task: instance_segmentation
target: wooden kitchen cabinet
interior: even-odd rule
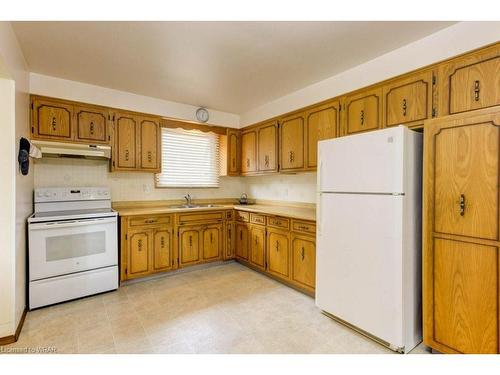
[[[265,226],[259,225],[250,225],[250,257],[249,261],[254,265],[262,269],[266,269],[266,230]]]
[[[202,239],[202,255],[203,261],[209,261],[218,260],[222,258],[223,245],[223,235],[222,224],[211,224],[213,225],[204,226],[201,231]]]
[[[275,276],[282,278],[289,279],[290,253],[290,237],[289,232],[272,228],[268,228],[267,233],[267,267],[268,272]]]
[[[312,108],[307,111],[305,117],[306,161],[306,169],[313,170],[317,168],[317,157],[318,141],[334,138],[338,136],[338,130],[340,115],[340,104],[339,100],[335,100]]]
[[[258,141],[257,145],[258,153],[258,171],[263,173],[270,172],[277,172],[278,168],[278,125],[277,121],[272,121],[262,125],[257,129],[258,137]]]
[[[149,117],[140,117],[138,121],[139,126],[138,129],[139,138],[138,140],[140,157],[139,162],[139,168],[144,171],[149,171],[155,173],[160,172],[160,163],[161,151],[160,138],[161,140],[159,118]]]
[[[151,230],[145,229],[139,229],[137,230],[129,231],[128,236],[128,257],[127,278],[133,278],[143,276],[150,272],[151,250],[152,233]]]
[[[404,125],[413,128],[422,128],[425,120],[431,119],[433,111],[433,74],[431,70],[420,72],[391,82],[383,87],[384,108],[383,111],[383,122],[385,127],[390,127],[400,125]]]
[[[178,238],[179,236],[179,257],[178,261],[179,267],[182,267],[198,263],[201,261],[201,256],[200,250],[202,247],[202,243],[201,227],[197,226],[192,227],[190,226],[185,226],[178,229],[179,233]]]
[[[174,264],[173,257],[173,239],[172,228],[161,228],[153,230],[153,259],[152,263],[154,271],[162,271],[172,269]]]
[[[113,114],[114,124],[114,149],[112,155],[112,171],[139,171],[157,173],[161,171],[161,163],[160,159],[161,155],[160,132],[159,118],[139,116],[128,112],[118,113]]]
[[[291,250],[292,254],[291,259],[292,263],[291,268],[291,280],[296,283],[312,292],[315,288],[316,250],[315,237],[294,233],[291,234],[291,244],[292,242]]]
[[[227,131],[227,175],[232,176],[239,176],[241,169],[241,131],[228,128]]]
[[[343,135],[349,135],[374,130],[382,127],[382,90],[380,86],[352,94],[346,96],[344,100],[344,117],[344,126]]]
[[[242,132],[241,141],[241,175],[250,174],[255,174],[257,171],[257,133],[255,129]]]
[[[499,265],[499,192],[498,188],[499,172],[500,106],[438,118],[425,123],[424,140],[423,281],[424,344],[444,353],[499,353],[499,336],[500,304],[498,286],[500,282]]]
[[[249,232],[247,224],[241,223],[236,223],[236,257],[243,260],[248,261],[249,257]]]
[[[109,144],[111,137],[108,122],[110,119],[110,115],[108,109],[81,105],[75,107],[75,124],[76,128],[75,135],[75,140],[83,143],[98,144]]]
[[[439,65],[438,74],[439,107],[437,115],[442,116],[475,110],[500,105],[500,44],[498,43],[488,48],[459,57]]]
[[[31,118],[32,122],[31,131],[32,138],[59,141],[72,141],[74,137],[73,133],[74,131],[74,108],[72,104],[52,99],[34,96],[31,96]]]
[[[281,118],[280,121],[280,170],[290,172],[305,169],[305,113],[300,112]]]

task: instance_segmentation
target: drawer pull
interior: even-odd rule
[[[155,219],[149,219],[145,220],[145,223],[149,224],[153,223],[155,223],[158,221]]]
[[[465,215],[465,206],[466,204],[465,199],[465,195],[461,193],[459,203],[460,211],[460,215],[463,216]]]
[[[479,80],[475,80],[474,85],[474,99],[475,101],[479,101],[480,99],[480,82]]]
[[[309,230],[309,227],[301,225],[300,225],[297,227],[301,230],[307,230],[305,231]]]

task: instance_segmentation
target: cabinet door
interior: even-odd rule
[[[253,173],[257,171],[256,158],[257,160],[257,139],[256,130],[253,130],[242,133],[242,140],[241,171],[243,174],[248,173]]]
[[[200,236],[201,229],[198,227],[180,227],[179,230],[179,266],[184,266],[197,263],[200,261],[201,253],[200,255],[201,239],[201,234]]]
[[[304,151],[305,145],[304,139],[305,129],[305,114],[301,113],[293,115],[281,119],[280,124],[280,169],[284,171],[289,171],[302,169],[306,166],[304,161],[305,155]]]
[[[130,231],[128,234],[128,264],[127,277],[130,278],[141,276],[150,273],[150,258],[151,236],[151,230],[140,230],[138,231]]]
[[[227,146],[228,150],[227,154],[228,158],[227,163],[227,175],[239,175],[240,171],[241,155],[241,148],[240,141],[241,143],[240,137],[241,135],[239,131],[228,129],[227,132]]]
[[[427,71],[403,78],[387,85],[383,87],[384,103],[384,123],[386,127],[401,125],[405,125],[411,127],[423,127],[423,121],[432,118],[432,71]]]
[[[315,285],[315,273],[316,253],[315,238],[313,237],[303,236],[292,234],[292,272],[291,276],[292,280],[300,285],[314,291]]]
[[[436,239],[434,245],[434,330],[433,339],[440,343],[461,353],[498,353],[498,322],[500,315],[498,307],[498,257],[499,253],[497,247],[487,246],[443,239]]]
[[[113,162],[114,169],[119,170],[121,169],[128,170],[136,169],[137,165],[136,161],[137,139],[137,134],[138,120],[135,116],[128,114],[115,114],[115,150],[114,154],[115,158]]]
[[[348,135],[373,130],[381,128],[382,112],[381,102],[382,100],[382,90],[377,88],[351,95],[350,95],[345,98],[345,126],[344,135]]]
[[[255,265],[265,270],[265,252],[266,234],[266,230],[264,226],[259,226],[255,225],[250,227],[250,262]]]
[[[339,116],[339,111],[340,105],[339,101],[332,101],[332,102],[310,109],[306,115],[306,132],[307,158],[306,167],[309,169],[313,169],[317,167],[317,145],[318,141],[328,139],[335,138],[337,135]]]
[[[172,240],[172,229],[171,228],[167,229],[158,229],[154,230],[153,239],[153,269],[156,271],[171,269],[173,265]]]
[[[269,228],[267,236],[267,249],[268,259],[267,266],[270,273],[283,278],[289,278],[289,257],[290,250],[289,237],[289,233],[285,231],[281,231]]]
[[[32,98],[32,134],[34,138],[42,139],[67,141],[73,139],[73,106],[62,102],[55,101],[34,97],[36,98]]]
[[[237,223],[236,226],[236,257],[240,258],[244,260],[248,260],[249,251],[248,236],[248,228],[246,224],[241,224]]]
[[[278,122],[274,121],[270,123],[259,127],[258,132],[258,170],[262,172],[266,172],[277,171],[277,154],[278,138],[277,123]]]
[[[473,53],[453,60],[448,63],[441,64],[438,71],[439,87],[439,96],[440,106],[438,114],[440,116],[468,111],[494,106],[500,104],[500,44],[498,44],[482,51]]]
[[[139,122],[140,146],[140,169],[152,172],[160,172],[160,134],[159,119],[155,118],[140,118]]]
[[[435,232],[496,240],[498,239],[498,220],[499,216],[498,207],[499,155],[499,128],[491,123],[480,123],[442,129],[435,137],[435,191],[434,195],[435,215]]]
[[[221,252],[223,242],[222,241],[222,224],[218,224],[205,227],[202,231],[203,241],[203,260],[207,261],[216,260],[221,258],[222,250]]]
[[[110,141],[108,126],[109,114],[108,110],[96,107],[89,107],[79,106],[75,108],[76,128],[76,140],[78,141],[90,143],[101,143],[106,144]]]

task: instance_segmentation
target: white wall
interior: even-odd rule
[[[113,201],[169,200],[174,199],[182,199],[185,194],[189,193],[193,199],[208,198],[238,198],[245,190],[244,177],[221,177],[219,189],[208,188],[188,189],[184,188],[178,189],[155,189],[154,184],[154,174],[150,173],[128,172],[117,172],[109,173],[108,161],[61,158],[44,158],[36,161],[35,176],[35,187],[68,186],[106,186],[110,188]]]
[[[302,173],[293,175],[287,174],[270,175],[262,176],[246,177],[245,181],[246,185],[246,191],[249,197],[267,200],[289,201],[293,202],[316,203],[316,172],[310,172],[308,173]]]
[[[241,125],[245,126],[343,94],[443,60],[495,42],[500,41],[500,22],[460,22],[431,35],[402,47],[334,76],[296,91],[242,114],[240,121]]]
[[[65,99],[129,110],[169,117],[187,120],[196,121],[195,112],[198,107],[192,105],[179,103],[131,93],[104,87],[59,78],[35,73],[30,73],[30,93]],[[238,128],[239,126],[239,115],[225,112],[208,109],[210,114],[209,124]]]
[[[0,272],[0,289],[9,295],[0,294],[0,338],[14,333],[26,304],[26,218],[32,213],[33,167],[28,176],[22,176],[17,166],[17,155],[20,136],[28,137],[29,107],[29,76],[26,63],[23,55],[11,26],[9,22],[0,22],[0,57],[2,69],[2,76],[8,78],[10,82],[3,81],[4,95],[8,95],[5,87],[10,85],[11,89],[10,97],[3,97],[1,101],[3,118],[1,122],[2,137],[0,137],[0,159],[3,165],[0,180],[0,196],[3,201],[0,205],[0,225],[2,229],[8,232],[5,237],[1,235],[2,241],[0,249],[0,267],[10,269],[10,273]]]

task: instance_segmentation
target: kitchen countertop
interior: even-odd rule
[[[218,206],[212,207],[182,208],[175,208],[170,206],[175,203],[149,202],[142,203],[140,202],[134,202],[129,205],[125,202],[120,202],[112,207],[118,212],[120,216],[145,215],[158,214],[171,214],[183,212],[187,212],[208,211],[233,209],[250,212],[287,217],[292,218],[311,221],[316,221],[316,211],[314,205],[298,205],[292,204],[288,205],[284,203],[278,204],[277,203],[269,204],[260,203],[248,205],[244,205],[229,203],[213,203]]]

